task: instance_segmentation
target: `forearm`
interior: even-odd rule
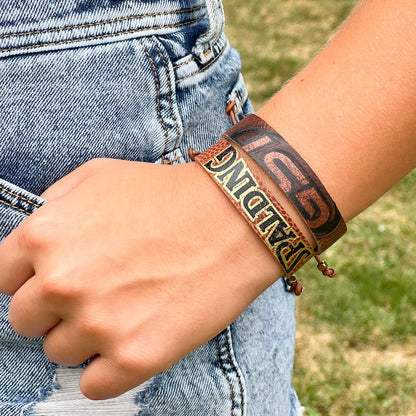
[[[299,73],[257,113],[281,134],[303,157],[315,171],[337,204],[345,219],[349,220],[368,206],[416,165],[416,148],[413,137],[416,125],[416,50],[413,45],[416,34],[416,4],[410,0],[396,1],[380,1],[368,0],[361,2],[339,32],[312,62]]]

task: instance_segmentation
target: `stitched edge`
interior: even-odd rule
[[[168,139],[168,132],[163,120],[160,108],[160,85],[156,66],[153,59],[150,54],[149,52],[141,40],[139,40],[139,42],[143,49],[151,64],[154,73],[154,77],[157,91],[157,95],[156,99],[157,103],[157,112],[159,120],[163,129],[165,138],[165,142],[164,149],[168,148],[167,147]]]
[[[0,49],[0,53],[11,52],[19,50],[28,50],[42,47],[64,45],[78,42],[109,38],[125,34],[137,33],[148,30],[153,29],[155,30],[160,29],[166,29],[179,27],[195,23],[201,20],[202,17],[177,24],[157,26],[155,27],[151,26],[142,28],[120,31],[119,32],[92,36],[55,42],[47,42],[38,44],[15,47]]]
[[[10,191],[6,188],[0,185],[0,190],[3,191],[8,194],[18,198],[28,203],[33,205],[38,208],[42,206],[39,204],[37,204],[26,198],[20,195]]]
[[[19,32],[1,35],[0,34],[0,39],[14,37],[34,35],[38,34],[63,31],[75,29],[82,28],[92,27],[101,25],[114,23],[122,21],[138,19],[148,17],[154,17],[159,16],[179,14],[201,10],[202,6],[196,6],[196,7],[180,10],[165,12],[154,13],[144,14],[140,15],[128,16],[95,22],[78,25],[74,25],[55,28],[24,32]]]
[[[32,213],[16,206],[6,202],[2,200],[0,200],[0,203],[5,205],[13,209],[28,215],[31,215]]]
[[[174,113],[173,108],[171,96],[172,96],[172,90],[173,92],[172,86],[171,77],[168,65],[158,45],[154,39],[155,38],[151,38],[152,43],[154,44],[158,52],[158,53],[162,60],[166,73],[169,93],[168,91],[168,99],[170,112],[172,119],[174,122],[175,128],[177,135],[177,137],[175,141],[174,148],[176,148],[180,138],[180,131],[179,127],[178,122]],[[165,153],[167,148],[167,141],[166,139],[165,146],[163,153]]]
[[[174,66],[173,65],[173,69],[177,69],[195,60],[197,58],[193,57],[190,57],[189,59],[182,63]]]
[[[230,337],[226,336],[225,341],[227,352],[228,361],[231,367],[231,368],[236,375],[240,391],[241,406],[242,412],[243,414],[244,412],[245,406],[244,389],[241,377],[239,372],[235,365],[231,355],[231,349],[229,343],[229,338]]]
[[[235,416],[235,395],[233,386],[230,378],[226,372],[226,371],[222,363],[221,354],[220,343],[219,339],[220,335],[224,335],[223,333],[216,336],[217,358],[217,362],[228,384],[230,389],[231,411],[231,416]]]

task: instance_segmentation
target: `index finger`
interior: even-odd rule
[[[24,222],[19,226],[1,242],[0,247],[0,292],[9,295],[13,295],[29,278],[33,276],[35,272],[32,259],[24,236]]]

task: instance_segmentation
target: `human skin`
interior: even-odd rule
[[[63,365],[75,365],[90,357],[95,357],[80,378],[80,389],[90,399],[104,399],[120,394],[165,369],[229,325],[253,300],[282,274],[281,268],[264,245],[207,174],[195,163],[179,166],[165,166],[115,160],[99,159],[87,163],[48,189],[43,196],[49,202],[34,213],[0,244],[0,291],[13,295],[9,316],[15,331],[30,338],[45,335],[44,350],[50,360]],[[413,45],[416,34],[416,3],[412,0],[369,0],[361,2],[341,30],[311,63],[274,96],[258,114],[282,134],[313,168],[332,196],[345,219],[349,220],[368,206],[416,165],[416,148],[413,135],[416,130],[416,50]],[[291,206],[282,196],[281,202],[288,210]],[[301,220],[298,225],[307,232]]]

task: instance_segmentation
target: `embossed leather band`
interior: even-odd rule
[[[228,139],[232,139],[246,151],[256,162],[262,166],[292,202],[309,227],[316,241],[317,246],[315,250],[317,254],[323,252],[342,236],[346,231],[346,225],[335,203],[317,176],[299,154],[276,132],[263,120],[252,113],[227,131],[224,136]]]
[[[314,256],[314,251],[302,233],[283,208],[250,169],[245,161],[240,155],[236,147],[224,138],[202,153],[193,154],[192,158],[201,164],[223,191],[238,210],[245,218],[282,266],[285,272],[285,276],[290,277],[305,264],[308,260]]]

